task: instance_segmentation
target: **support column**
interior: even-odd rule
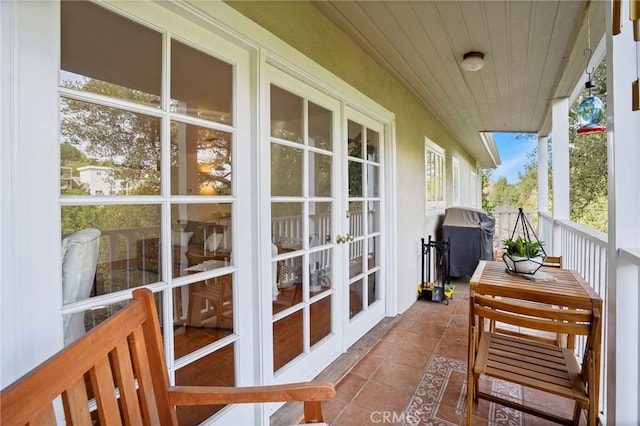
[[[569,103],[568,98],[561,98],[553,101],[552,108],[552,169],[553,173],[552,177],[553,187],[553,216],[554,220],[569,220],[569,123]],[[553,244],[552,253],[562,253],[560,230],[554,227]]]
[[[615,425],[640,424],[640,340],[638,331],[640,298],[640,267],[631,260],[620,255],[621,250],[640,254],[640,111],[632,111],[632,82],[639,78],[637,65],[640,60],[640,42],[633,41],[633,30],[629,20],[629,0],[623,0],[621,6],[622,33],[614,36],[608,31],[607,38],[607,105],[608,153],[608,203],[609,207],[608,238],[607,313],[607,319],[605,332],[607,377],[605,388],[607,424]],[[606,29],[612,28],[612,9],[609,5],[606,9]]]
[[[538,135],[538,180],[537,184],[538,188],[538,211],[547,213],[549,211],[548,182],[548,137]]]

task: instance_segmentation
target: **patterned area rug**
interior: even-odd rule
[[[405,423],[412,425],[457,426],[466,414],[466,384],[467,362],[441,356],[433,355],[430,360],[420,381],[405,411]],[[523,416],[519,411],[507,408],[499,404],[489,403],[488,422],[490,426],[498,425],[523,426]],[[493,380],[481,384],[482,389],[486,386],[491,388],[492,393],[496,394],[507,395],[515,401],[521,402],[523,397],[521,387],[510,383],[498,380]]]

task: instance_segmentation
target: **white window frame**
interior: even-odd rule
[[[458,159],[452,156],[452,181],[453,185],[452,204],[455,206],[460,205],[460,163]]]
[[[425,195],[426,215],[431,216],[443,212],[446,205],[446,196],[445,192],[446,184],[446,174],[445,149],[441,147],[425,136]]]

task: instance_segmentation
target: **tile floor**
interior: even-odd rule
[[[455,294],[449,304],[420,300],[398,318],[384,335],[353,367],[336,385],[337,397],[322,406],[326,422],[335,426],[347,425],[398,424],[414,425],[419,424],[464,425],[464,407],[466,372],[469,281],[456,282]],[[481,400],[474,410],[473,425],[509,424],[526,426],[550,424],[543,420]],[[426,388],[433,389],[438,375],[429,375],[429,370],[436,361],[457,365],[460,371],[450,375],[441,386],[434,401],[428,402],[429,395],[420,392]],[[524,392],[520,397],[546,407],[557,407],[563,413],[571,413],[572,405],[558,404],[558,399]],[[409,401],[423,404],[420,409],[432,410],[427,417],[419,421],[409,417]]]

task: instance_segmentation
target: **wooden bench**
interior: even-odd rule
[[[467,410],[467,425],[471,425],[473,403],[481,398],[561,424],[578,425],[584,408],[587,412],[587,425],[595,426],[598,414],[598,392],[599,380],[597,367],[600,361],[594,348],[600,341],[600,314],[598,309],[560,309],[556,307],[536,305],[515,299],[500,299],[471,292],[470,298],[470,320]],[[565,417],[545,409],[523,404],[510,399],[479,390],[479,378],[484,375],[573,400],[574,410],[571,417]],[[524,338],[520,338],[497,333],[485,329],[486,320],[509,324],[530,329],[562,334],[587,336],[582,365],[579,365],[572,350]]]
[[[215,405],[221,404],[304,401],[304,417],[306,422],[323,422],[321,403],[336,396],[334,386],[328,382],[314,382],[248,387],[170,386],[158,317],[153,295],[147,288],[133,291],[133,302],[128,306],[3,390],[0,396],[0,419],[3,426],[32,424],[57,425],[54,401],[60,396],[67,426],[92,424],[92,417],[104,425],[136,424],[157,425],[178,425],[175,406]],[[95,405],[95,411],[89,411]]]

